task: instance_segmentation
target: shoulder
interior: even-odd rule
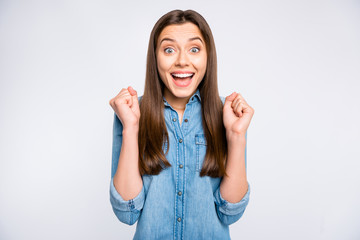
[[[220,98],[222,102],[223,106],[225,102],[225,97],[221,96],[220,97]]]

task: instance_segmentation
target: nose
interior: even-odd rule
[[[176,60],[176,61],[175,65],[178,66],[182,66],[180,67],[187,66],[189,65],[189,60],[187,55],[184,51],[180,51]]]

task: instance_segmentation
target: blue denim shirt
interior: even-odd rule
[[[169,137],[169,144],[164,144],[164,152],[169,146],[169,151],[166,156],[167,159],[172,166],[162,170],[159,175],[142,175],[143,185],[141,192],[133,199],[125,201],[116,190],[113,183],[113,178],[117,169],[122,141],[122,124],[114,112],[111,180],[110,185],[110,200],[114,212],[118,219],[125,224],[133,225],[137,220],[136,231],[133,239],[148,240],[191,239],[199,240],[204,239],[221,240],[230,239],[229,230],[229,225],[235,222],[242,216],[249,201],[250,185],[248,191],[241,201],[235,203],[231,203],[223,199],[220,193],[220,185],[222,178],[199,177],[206,151],[206,141],[202,127],[201,102],[199,89],[187,103],[183,116],[183,120],[180,126],[177,113],[164,98],[164,116]],[[246,147],[245,149],[245,162],[246,160]]]

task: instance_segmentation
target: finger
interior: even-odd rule
[[[235,111],[238,115],[240,118],[243,114],[243,110],[244,106],[243,108],[244,103],[243,102],[239,102],[236,107],[235,110]]]
[[[241,99],[238,95],[234,100],[231,105],[234,109],[239,102],[240,100],[241,102]]]
[[[130,92],[127,90],[126,91],[120,92],[118,96],[119,97],[127,96],[131,96]]]
[[[231,104],[235,98],[236,97],[236,93],[234,91],[233,93],[225,98],[224,107],[228,107],[232,105]]]
[[[131,95],[128,89],[123,88],[117,96],[118,97],[131,97]]]
[[[109,103],[112,107],[117,99],[125,94],[126,94],[127,89],[123,88],[120,90],[120,91],[114,98],[110,99]]]
[[[233,108],[235,112],[235,110],[239,108],[237,107],[242,103],[240,99],[237,101],[236,102]]]
[[[128,101],[129,108],[130,107],[134,106],[133,105],[133,101],[134,103],[133,98],[130,94],[126,96],[126,98]]]
[[[240,98],[243,99],[245,98],[239,93],[237,93]]]
[[[130,85],[128,88],[129,92],[131,95],[133,102],[137,104],[138,106],[138,97],[136,89],[135,91]]]
[[[132,99],[130,93],[126,90],[127,91],[122,91],[119,95],[114,98],[113,103],[116,107],[116,105],[125,104],[129,106],[130,108],[132,104]]]
[[[123,104],[121,103],[129,104],[130,102],[131,95],[127,92],[123,92],[114,98],[113,99],[113,104]]]
[[[246,103],[244,103],[242,107],[243,108],[242,111],[244,113],[248,113],[253,114],[254,113],[254,109]]]
[[[127,91],[128,93],[128,90],[124,88],[122,88],[120,92],[119,92],[117,96],[119,96],[125,94]]]
[[[238,110],[239,108],[238,107],[240,103],[238,101],[236,104],[232,109],[235,114],[235,115],[239,117],[240,114]]]
[[[137,93],[130,85],[127,89],[132,96],[136,95]]]

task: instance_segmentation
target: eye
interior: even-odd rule
[[[195,53],[199,52],[201,50],[197,47],[194,47],[190,49],[190,52]]]
[[[168,53],[169,54],[174,52],[174,49],[173,49],[169,47],[167,49],[166,47],[164,51],[166,52],[164,53]]]

